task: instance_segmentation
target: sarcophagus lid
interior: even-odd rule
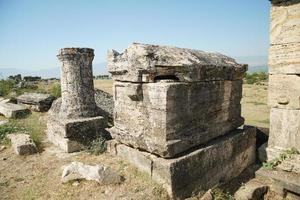
[[[198,50],[165,46],[133,43],[122,54],[112,49],[108,53],[108,68],[114,80],[130,82],[156,82],[156,80],[167,79],[172,79],[183,82],[193,82],[213,80],[238,80],[242,79],[244,74],[247,69],[247,65],[239,64],[233,59],[224,55],[217,53],[211,53]]]

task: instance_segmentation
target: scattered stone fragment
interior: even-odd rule
[[[53,101],[56,98],[49,94],[33,93],[25,93],[25,94],[18,96],[17,99],[18,104],[24,104],[28,106],[31,110],[39,112],[45,112],[49,110]]]
[[[109,168],[104,166],[96,165],[95,166],[89,165],[84,164],[80,162],[72,162],[72,163],[64,167],[62,175],[62,182],[65,183],[70,181],[83,179],[96,181],[101,184],[116,184],[121,183],[122,179],[122,177],[115,172],[113,171]]]
[[[79,186],[80,183],[78,182],[80,181],[76,181],[72,183],[72,186],[76,186],[75,187]]]
[[[6,146],[2,145],[1,147],[0,145],[0,151],[4,151],[2,150],[6,149]]]
[[[212,192],[212,191],[210,188],[201,198],[200,200],[213,200],[214,198]]]
[[[23,117],[30,113],[29,109],[27,107],[23,105],[14,104],[12,103],[8,103],[0,102],[0,114],[4,115],[7,118],[18,118]]]
[[[262,183],[255,179],[252,179],[244,185],[240,187],[240,188],[234,195],[235,199],[238,200],[258,200],[263,199],[263,197],[267,192],[269,188],[268,186]]]
[[[20,155],[29,155],[33,154],[37,152],[37,148],[35,144],[30,137],[30,135],[21,133],[19,134],[10,134],[7,136],[11,141],[12,146],[17,154]]]
[[[294,155],[291,155],[291,157],[286,159],[280,164],[277,167],[277,169],[284,171],[297,173],[300,174],[300,155],[298,154]]]
[[[7,120],[0,120],[0,126],[7,124],[9,121]]]

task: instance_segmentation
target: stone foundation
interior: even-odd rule
[[[255,162],[255,149],[256,137],[255,128],[251,127],[246,127],[243,129],[238,129],[216,139],[211,141],[206,144],[184,153],[177,157],[176,158],[168,159],[156,156],[147,152],[138,150],[123,144],[118,143],[114,140],[109,142],[108,150],[111,154],[116,155],[126,160],[139,169],[149,174],[153,180],[163,185],[173,199],[180,199],[191,196],[195,192],[208,189],[220,183],[228,181],[238,175],[251,164]]]
[[[57,119],[56,116],[52,116],[48,116],[47,129],[47,135],[49,140],[56,145],[66,152],[69,153],[81,150],[86,146],[93,140],[101,135],[102,130],[104,126],[104,119],[100,116],[88,118],[79,119],[63,120]]]

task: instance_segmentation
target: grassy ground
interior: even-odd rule
[[[46,141],[45,140],[46,117],[45,113],[33,113],[25,119],[13,120],[10,123],[14,124],[21,129],[16,130],[26,130],[39,145],[41,152],[35,155],[23,157],[15,155],[12,149],[6,144],[6,149],[0,151],[0,199],[83,199],[159,199],[168,199],[166,193],[161,186],[151,181],[148,175],[138,171],[127,163],[116,157],[112,157],[105,153],[98,156],[89,154],[86,152],[82,152],[75,154],[65,154]],[[71,184],[62,184],[60,180],[63,166],[73,161],[80,161],[89,164],[102,164],[110,167],[121,174],[125,179],[124,183],[117,185],[99,185],[92,181],[81,181],[79,185],[75,186]],[[242,114],[246,119],[247,124],[263,126],[267,127],[269,123],[269,111],[266,104],[267,92],[266,86],[248,85],[244,85],[244,90],[242,104]],[[95,87],[103,90],[112,94],[112,80],[95,80]],[[231,199],[231,196],[220,192],[221,197],[218,199]],[[199,199],[195,197],[191,199]]]

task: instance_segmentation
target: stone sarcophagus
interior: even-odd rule
[[[112,136],[120,142],[165,158],[172,158],[192,148],[205,143],[243,125],[244,120],[241,116],[242,79],[248,66],[236,63],[235,60],[223,55],[215,53],[207,53],[202,51],[172,47],[140,44],[134,43],[122,54],[112,50],[108,55],[108,63],[109,71],[115,81],[114,86],[115,109],[114,114],[114,126],[111,130]]]

